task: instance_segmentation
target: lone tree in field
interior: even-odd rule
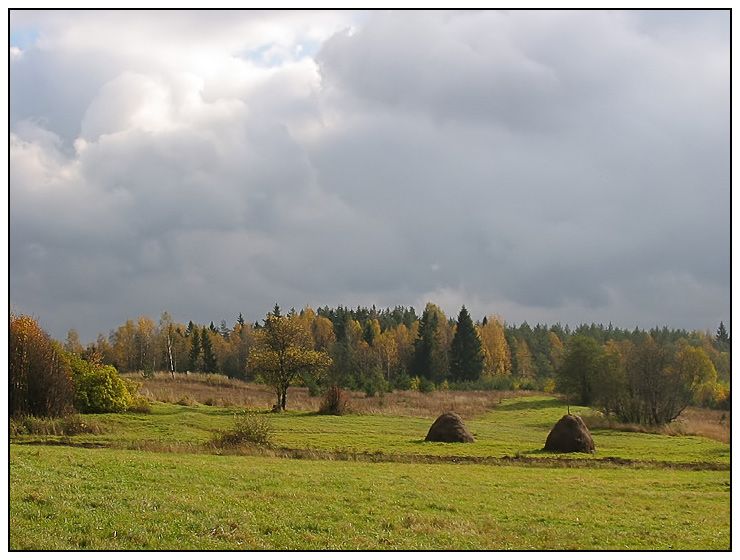
[[[282,316],[277,304],[272,313],[268,313],[263,328],[255,330],[255,344],[248,354],[247,371],[263,382],[270,385],[275,389],[278,401],[276,406],[277,410],[285,410],[287,392],[289,385],[299,383],[305,377],[318,378],[333,362],[327,353],[314,350],[311,334],[300,321],[299,315]]]

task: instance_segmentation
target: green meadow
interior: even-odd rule
[[[597,452],[592,455],[547,453],[541,450],[550,428],[565,412],[563,403],[551,396],[491,397],[487,410],[464,419],[477,441],[467,445],[423,442],[433,417],[398,413],[354,413],[342,416],[322,416],[306,410],[259,414],[273,428],[270,446],[247,445],[227,450],[213,445],[214,435],[233,427],[236,408],[154,402],[151,412],[83,416],[81,420],[97,427],[94,432],[75,435],[12,435],[9,450],[9,542],[11,550],[358,550],[730,550],[731,445],[699,435],[670,435],[592,427]],[[588,418],[594,411],[571,406],[571,411]]]

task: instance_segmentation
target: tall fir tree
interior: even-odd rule
[[[430,311],[428,305],[420,318],[417,338],[414,344],[414,351],[411,366],[411,375],[420,378],[432,378],[433,361],[432,357],[435,340],[435,335],[438,325],[438,316]]]
[[[447,328],[445,315],[439,307],[432,303],[428,303],[419,322],[417,338],[414,344],[414,350],[412,358],[410,372],[412,376],[428,379],[436,383],[442,383],[449,375],[449,361],[448,357],[449,345],[447,338]]]
[[[482,344],[474,324],[466,308],[462,305],[457,322],[457,328],[450,347],[450,373],[453,381],[472,381],[477,379],[481,376],[484,366],[484,355],[482,349]]]
[[[188,357],[188,366],[190,371],[200,371],[201,367],[200,357],[201,353],[201,347],[200,340],[201,340],[199,328],[191,323],[192,327],[189,324],[190,334],[189,336],[190,340],[190,347]]]
[[[204,373],[215,373],[217,370],[217,358],[213,350],[211,335],[209,332],[210,329],[203,328],[201,332],[201,340],[202,362]]]
[[[725,327],[723,322],[721,321],[716,333],[715,340],[715,347],[720,351],[725,351],[729,349],[730,345],[730,337]]]

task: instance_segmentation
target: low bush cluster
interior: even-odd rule
[[[348,400],[340,388],[335,385],[331,385],[325,394],[319,409],[318,413],[326,415],[342,415],[348,412],[349,408]]]
[[[66,359],[69,365],[75,387],[74,406],[79,412],[90,413],[124,412],[133,406],[135,402],[135,396],[138,386],[135,382],[120,377],[116,369],[112,366],[103,365],[93,360],[88,361],[75,354],[67,354]]]
[[[272,445],[273,430],[271,422],[266,416],[256,414],[252,412],[242,412],[234,415],[234,424],[231,430],[220,432],[214,437],[213,442],[216,447],[225,448],[235,447],[246,444],[268,445]]]

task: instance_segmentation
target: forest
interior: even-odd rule
[[[319,394],[331,385],[364,392],[368,395],[396,390],[529,390],[570,395],[574,403],[598,406],[629,421],[659,423],[673,419],[687,404],[724,408],[730,407],[730,336],[722,322],[715,333],[659,327],[629,330],[601,324],[582,324],[577,326],[509,324],[495,314],[473,321],[464,305],[457,318],[448,317],[435,303],[428,303],[420,316],[413,307],[396,306],[392,309],[329,307],[292,309],[284,315],[310,336],[305,345],[331,357],[323,375],[299,375],[290,383],[307,386],[312,394]],[[271,316],[282,314],[277,304],[263,322],[247,323],[240,312],[233,326],[224,320],[206,325],[176,323],[167,311],[156,322],[148,316],[131,319],[84,347],[73,329],[62,346],[67,352],[96,359],[122,372],[140,372],[144,377],[156,371],[216,373],[248,381],[265,381],[249,364],[250,352],[256,349],[260,333]],[[644,403],[657,387],[670,403]]]

